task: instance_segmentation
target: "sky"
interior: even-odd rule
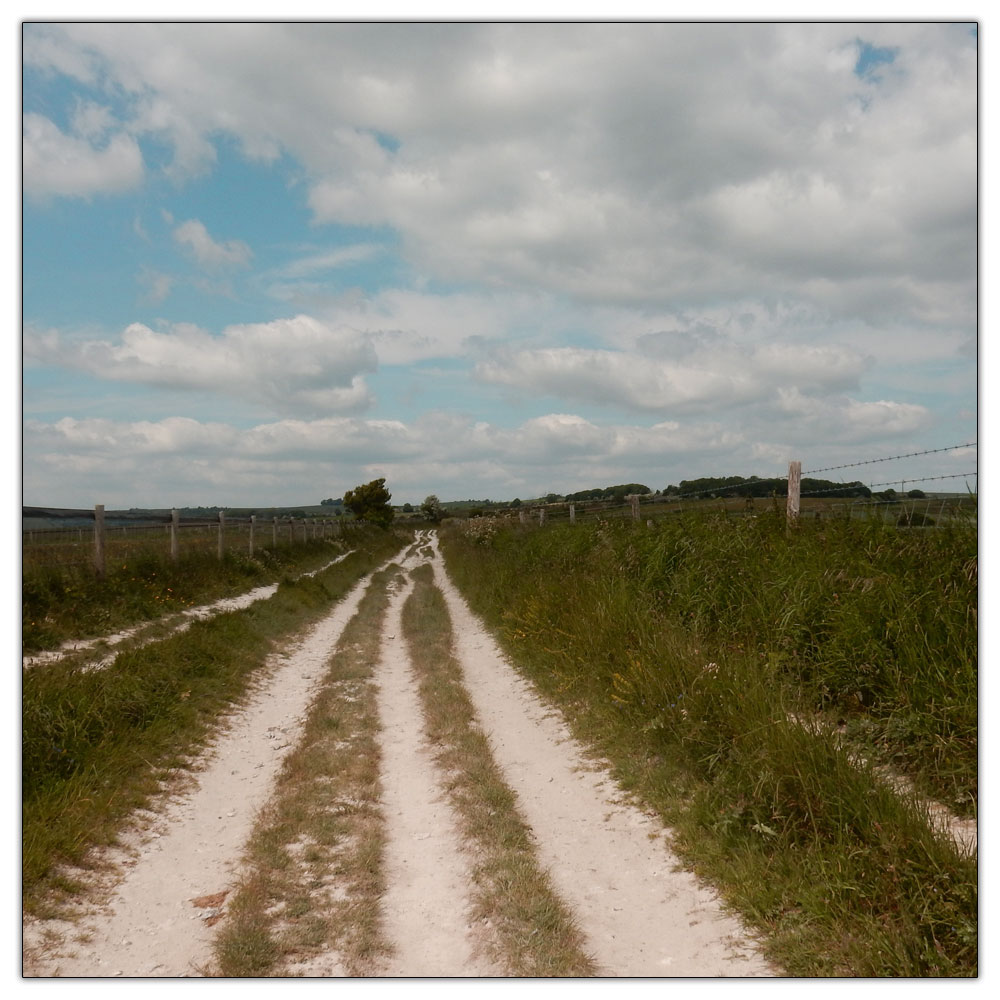
[[[978,38],[975,24],[861,22],[747,23],[25,23],[22,36],[22,496],[24,504],[63,507],[269,506],[311,504],[383,476],[396,503],[474,498],[508,500],[637,481],[654,489],[707,475],[783,476],[794,459],[808,471],[977,441]],[[928,491],[975,488],[976,447],[823,473],[825,478],[881,483],[955,474],[923,485]]]

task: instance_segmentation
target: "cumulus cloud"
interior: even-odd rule
[[[317,221],[393,226],[413,264],[431,277],[532,285],[578,296],[644,303],[751,293],[762,284],[850,310],[854,301],[852,281],[874,274],[902,279],[891,288],[891,306],[922,312],[912,287],[928,276],[948,279],[942,293],[973,288],[976,214],[976,42],[961,24],[799,24],[363,25],[56,25],[35,29],[25,55],[31,64],[84,75],[96,66],[133,98],[131,128],[164,136],[174,146],[178,170],[210,167],[213,135],[235,136],[249,156],[271,157],[283,149],[303,164]],[[866,44],[893,49],[893,65],[880,73],[855,72]],[[951,238],[954,252],[942,260],[931,248]]]
[[[173,235],[176,242],[189,250],[200,265],[212,270],[246,266],[252,258],[252,252],[246,244],[238,240],[219,242],[213,239],[202,222],[193,218],[175,227]]]
[[[922,405],[888,400],[862,401],[843,396],[821,399],[807,396],[795,389],[780,389],[777,394],[776,409],[782,416],[795,418],[795,434],[800,440],[814,441],[835,435],[837,442],[859,442],[904,435],[927,428],[931,422],[931,412]]]
[[[809,443],[876,442],[918,434],[932,424],[927,402],[951,376],[968,389],[977,325],[977,42],[968,25],[876,23],[696,24],[215,24],[87,23],[26,25],[23,61],[29,74],[61,79],[40,104],[24,117],[25,193],[30,197],[86,197],[134,189],[161,168],[179,185],[216,168],[221,142],[285,177],[317,227],[295,249],[267,247],[268,269],[236,287],[255,260],[248,244],[164,214],[176,243],[204,269],[201,279],[271,296],[292,319],[227,327],[221,333],[144,318],[117,335],[25,336],[25,359],[113,380],[248,400],[283,419],[244,432],[228,458],[212,451],[228,425],[133,422],[127,439],[139,464],[153,445],[186,476],[172,442],[184,442],[203,475],[259,485],[305,476],[321,442],[337,439],[348,479],[386,468],[411,483],[440,477],[426,492],[464,491],[462,478],[524,493],[636,479],[636,465],[669,472],[659,455],[686,454],[780,463]],[[473,369],[484,398],[529,401],[505,421],[430,414],[409,424],[358,418],[372,403],[367,374],[434,359],[455,372]],[[82,476],[95,460],[86,435],[122,437],[121,426],[83,422],[43,432]],[[165,302],[173,286],[152,236],[139,278],[149,304]],[[348,290],[352,266],[386,263],[380,286]],[[339,247],[323,226],[376,228]],[[636,424],[599,422],[600,406],[637,413]],[[144,163],[139,142],[157,147],[156,162]],[[892,53],[872,69],[874,49]]]
[[[46,117],[33,113],[25,113],[23,121],[23,174],[25,195],[34,198],[61,196],[88,197],[121,193],[138,187],[144,179],[143,158],[136,139],[124,132],[116,132],[99,145],[94,145],[88,135],[78,136],[65,133]]]
[[[28,359],[80,370],[104,379],[230,395],[261,404],[278,413],[360,412],[373,402],[362,375],[375,371],[378,363],[370,340],[349,330],[330,327],[307,315],[265,323],[233,325],[216,337],[194,326],[177,324],[160,331],[135,322],[125,329],[118,341],[83,339],[64,341],[51,335],[25,341],[25,354]]]
[[[764,401],[783,386],[825,392],[855,384],[866,366],[864,358],[841,347],[765,344],[746,349],[729,343],[726,350],[688,352],[682,360],[646,357],[635,353],[567,347],[526,350],[499,356],[476,365],[476,374],[483,381],[511,386],[527,393],[541,393],[567,399],[622,406],[639,411],[685,413],[728,409],[736,405]]]
[[[572,414],[549,414],[509,428],[435,411],[413,423],[352,417],[330,417],[314,420],[287,419],[243,429],[228,424],[173,417],[157,421],[114,421],[102,418],[65,418],[52,422],[27,420],[24,444],[40,457],[25,486],[34,496],[48,479],[48,496],[59,495],[54,484],[60,468],[74,468],[75,489],[97,482],[108,504],[168,506],[172,490],[183,489],[188,502],[204,503],[204,491],[213,484],[282,487],[288,502],[302,502],[320,488],[337,492],[380,475],[388,475],[394,494],[422,499],[429,476],[452,496],[472,482],[531,495],[621,481],[628,470],[643,466],[657,485],[666,485],[665,459],[731,454],[743,441],[741,434],[713,423],[686,428],[676,424],[600,426]],[[137,487],[150,492],[147,500],[136,499]],[[121,501],[111,499],[117,490]]]

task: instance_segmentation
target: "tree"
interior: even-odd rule
[[[385,487],[385,478],[379,478],[345,493],[343,499],[344,505],[359,519],[388,528],[394,517],[394,512],[389,503],[391,495]]]
[[[421,510],[425,517],[435,523],[441,521],[444,516],[444,511],[437,495],[430,495],[426,497],[421,506]]]

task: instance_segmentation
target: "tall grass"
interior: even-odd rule
[[[782,519],[701,517],[662,521],[653,530],[625,521],[525,530],[486,525],[444,534],[442,545],[451,571],[521,665],[677,829],[679,845],[692,865],[713,879],[750,920],[769,934],[771,955],[793,973],[816,975],[968,975],[976,969],[976,868],[933,834],[920,803],[900,799],[827,728],[812,726],[815,710],[829,710],[869,735],[868,748],[903,763],[926,786],[974,808],[976,757],[975,528],[964,524],[927,532],[865,522],[828,522],[786,534]]]
[[[102,635],[130,625],[184,610],[193,605],[275,581],[292,572],[313,568],[347,550],[348,545],[340,540],[289,542],[276,549],[260,548],[253,558],[235,551],[226,552],[221,561],[215,553],[201,551],[187,552],[175,563],[164,553],[148,549],[107,565],[106,577],[99,580],[87,565],[48,566],[24,565],[22,575],[22,644],[25,653],[52,648],[64,640]]]
[[[403,540],[392,533],[372,531],[349,557],[314,577],[284,580],[273,597],[243,610],[196,622],[185,632],[118,655],[108,668],[88,671],[59,663],[22,672],[22,872],[26,906],[35,906],[49,888],[57,884],[60,864],[81,864],[91,846],[112,842],[127,813],[148,801],[166,771],[186,761],[211,733],[219,715],[244,695],[253,675],[264,665],[277,640],[315,620],[361,576],[399,548]]]

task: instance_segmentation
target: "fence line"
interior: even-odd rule
[[[618,502],[611,501],[555,502],[543,505],[525,505],[518,509],[500,508],[483,516],[518,520],[519,524],[543,526],[555,523],[577,524],[604,518],[636,521],[658,519],[685,513],[708,513],[720,510],[731,516],[754,516],[774,507],[775,502],[786,498],[753,497],[748,498],[718,497],[695,506],[664,495],[639,496],[640,514],[636,517],[634,504],[631,498]],[[960,497],[936,497],[895,499],[861,498],[851,499],[823,498],[823,505],[816,505],[814,499],[802,492],[801,497],[812,500],[812,505],[801,503],[798,517],[822,518],[850,518],[894,520],[918,523],[922,517],[943,519],[975,513],[975,505],[968,499]]]
[[[504,508],[483,515],[483,519],[498,518],[518,521],[521,525],[542,527],[553,524],[584,524],[603,519],[608,520],[645,521],[649,525],[669,517],[691,513],[706,514],[722,511],[728,516],[757,516],[776,507],[774,498],[718,498],[696,506],[677,502],[675,498],[652,496],[640,498],[640,516],[636,519],[632,500],[621,502],[556,502],[542,506],[524,506],[518,509]],[[826,499],[820,503],[805,501],[800,507],[798,517],[812,519],[854,519],[891,521],[906,525],[925,525],[929,527],[959,517],[975,516],[976,507],[969,499],[933,497],[898,500],[886,500],[862,498],[851,500]],[[778,514],[788,516],[787,510],[776,509]],[[471,526],[478,519],[474,518],[468,522]]]
[[[970,442],[964,444],[915,452],[901,455],[867,460],[814,470],[807,471],[802,475],[809,475],[821,472],[857,467],[864,465],[872,464],[901,459],[957,450],[969,447],[977,447],[977,442]]]
[[[967,479],[979,477],[977,472],[965,472],[965,473],[942,475],[910,479],[911,478],[897,479],[889,482],[876,484],[870,484],[870,488],[877,486],[891,486],[898,482],[903,483],[912,483],[925,482],[948,479],[963,478]]]
[[[795,460],[789,464],[788,480],[778,478],[748,481],[716,488],[710,487],[689,494],[630,494],[617,503],[606,500],[580,501],[558,501],[532,504],[517,510],[520,523],[526,524],[531,514],[537,514],[539,526],[544,526],[547,518],[554,518],[564,507],[570,524],[576,523],[579,505],[581,514],[597,514],[618,511],[636,521],[640,520],[640,504],[650,504],[661,508],[660,513],[680,512],[684,507],[673,508],[675,503],[696,497],[706,499],[704,495],[710,492],[710,498],[722,499],[723,509],[730,514],[725,497],[719,498],[715,494],[733,489],[738,490],[770,483],[787,482],[785,519],[791,527],[801,515],[801,497],[818,497],[825,493],[824,499],[833,499],[829,495],[839,490],[836,485],[805,491],[801,491],[801,462]],[[934,523],[928,511],[938,498],[912,497],[909,511],[896,497],[877,500],[867,497],[853,500],[850,504],[831,504],[823,510],[814,507],[810,512],[818,518],[826,512],[840,515],[842,507],[852,517],[856,508],[862,508],[869,515],[881,505],[884,512],[891,506],[901,525],[928,525]],[[902,484],[975,477],[978,473],[958,473],[897,480],[882,485]],[[745,514],[756,511],[756,500],[768,500],[748,493],[745,498]],[[968,502],[963,498],[952,504],[953,512],[969,510]],[[938,516],[944,518],[948,504],[948,498],[942,498]],[[943,449],[934,449],[912,454],[927,454],[969,446],[961,445]],[[500,515],[512,516],[514,512],[511,507],[496,512]],[[844,484],[843,488],[850,489],[852,484]],[[772,498],[776,501],[776,491],[772,491]],[[870,462],[891,460],[879,459]]]
[[[85,565],[89,562],[98,578],[104,576],[110,558],[127,558],[141,551],[168,550],[172,561],[177,562],[184,552],[215,550],[218,559],[223,559],[227,550],[245,550],[252,559],[261,551],[257,530],[258,516],[230,517],[220,510],[215,518],[198,517],[181,519],[176,508],[167,516],[137,517],[133,523],[108,523],[113,519],[102,505],[96,505],[93,513],[80,511],[79,519],[93,520],[91,525],[69,525],[22,530],[22,561],[24,565]],[[302,541],[319,540],[340,535],[353,529],[357,523],[350,518],[304,517],[272,516],[271,547]],[[116,516],[115,520],[130,520]]]

